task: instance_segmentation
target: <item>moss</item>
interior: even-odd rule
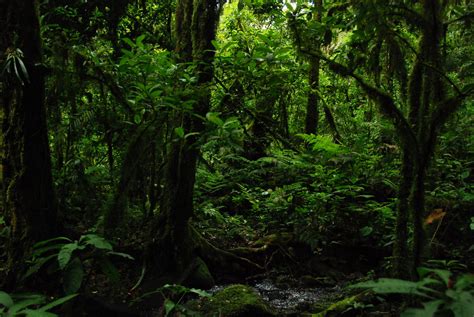
[[[254,317],[276,316],[276,315],[268,305],[255,290],[248,286],[237,284],[226,287],[205,301],[202,306],[202,311],[205,316],[213,316],[215,315],[229,317],[249,317],[256,316]]]
[[[207,265],[202,259],[198,257],[195,261],[195,267],[188,280],[184,283],[190,286],[202,289],[206,289],[210,288],[215,285],[214,279],[209,270]]]
[[[360,303],[369,302],[373,298],[373,294],[370,292],[363,292],[353,296],[347,297],[332,304],[327,308],[316,314],[312,314],[311,317],[316,317],[340,316],[345,311],[352,307],[354,307],[356,303]]]

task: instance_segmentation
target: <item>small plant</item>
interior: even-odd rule
[[[418,272],[421,278],[418,282],[397,279],[383,278],[376,281],[363,282],[356,284],[350,287],[370,289],[379,294],[401,294],[414,295],[425,299],[422,303],[423,308],[409,308],[401,314],[402,317],[419,316],[442,316],[471,317],[474,310],[474,274],[463,274],[455,278],[451,272],[447,270],[426,268],[419,268]]]
[[[145,297],[158,293],[162,295],[165,300],[162,307],[162,315],[166,317],[171,316],[172,313],[179,313],[185,316],[191,313],[188,308],[183,305],[183,301],[186,295],[194,294],[200,297],[208,297],[212,296],[206,291],[194,288],[190,288],[180,285],[172,284],[167,284],[159,288],[154,291],[143,294],[137,301],[142,299]]]
[[[59,315],[49,312],[52,309],[59,306],[77,296],[76,294],[65,296],[48,303],[48,298],[45,296],[37,294],[9,294],[0,290],[0,316],[11,317],[17,316],[36,317],[54,317]]]
[[[51,264],[54,271],[61,270],[63,278],[62,280],[64,292],[70,294],[77,292],[80,288],[85,275],[83,265],[84,261],[91,260],[97,260],[103,272],[113,281],[117,281],[119,273],[108,257],[113,255],[122,257],[133,260],[130,255],[113,251],[112,245],[105,239],[95,234],[87,234],[80,237],[80,239],[75,241],[65,237],[58,237],[53,239],[42,241],[34,245],[32,257],[30,261],[30,267],[23,278],[26,279],[35,273],[47,263]]]

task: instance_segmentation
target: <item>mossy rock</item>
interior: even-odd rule
[[[215,285],[215,281],[208,268],[205,262],[198,256],[195,260],[194,269],[190,276],[185,280],[184,284],[188,286],[203,289],[209,289]]]
[[[201,312],[206,316],[240,317],[265,317],[276,316],[276,314],[254,289],[248,286],[237,284],[227,287],[213,295],[211,298],[205,300],[201,307],[202,307]]]

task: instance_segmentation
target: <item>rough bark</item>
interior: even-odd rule
[[[1,30],[0,45],[1,59],[5,59],[6,55],[19,48],[23,53],[22,61],[26,68],[27,74],[3,78],[1,95],[5,116],[4,120],[5,132],[5,159],[4,180],[6,191],[6,201],[5,210],[6,218],[11,229],[8,250],[8,256],[9,282],[14,282],[19,272],[24,267],[24,258],[33,243],[45,239],[50,238],[58,233],[58,216],[52,180],[50,152],[48,143],[44,97],[44,77],[41,66],[42,60],[39,19],[37,9],[38,1],[28,0],[8,1],[0,5],[4,6],[0,12]]]
[[[320,115],[319,106],[319,96],[320,60],[320,56],[312,56],[309,61],[309,74],[308,78],[309,90],[307,100],[307,104],[305,122],[305,133],[310,134],[317,134],[318,130],[319,120]],[[313,19],[317,22],[321,22],[322,0],[316,0],[314,3],[315,8],[314,17]],[[319,51],[321,47],[321,40],[318,38],[314,40],[314,50]]]
[[[198,140],[195,136],[173,142],[170,146],[165,173],[163,194],[159,216],[153,229],[154,238],[150,250],[150,258],[153,266],[152,273],[160,275],[167,275],[171,281],[186,281],[188,276],[193,275],[193,265],[198,257],[197,244],[190,230],[189,221],[194,212],[193,197],[197,160],[199,152]],[[212,79],[213,73],[212,63],[214,55],[211,42],[214,38],[218,20],[218,2],[214,0],[182,0],[177,3],[176,20],[176,52],[180,62],[196,62],[195,74],[197,78],[197,86],[192,97],[196,101],[192,112],[204,117],[209,110],[210,102],[210,96],[209,83]],[[187,113],[178,113],[182,126],[186,132],[203,132],[204,125],[201,119]]]

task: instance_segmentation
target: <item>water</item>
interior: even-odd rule
[[[283,283],[278,283],[268,279],[259,280],[248,283],[248,285],[254,288],[262,297],[272,307],[281,314],[291,314],[304,312],[310,310],[313,305],[314,304],[320,301],[325,301],[341,291],[340,286],[330,287],[306,287],[299,285],[298,281],[289,278]],[[212,288],[209,292],[214,293],[220,291],[228,285],[220,285]]]

